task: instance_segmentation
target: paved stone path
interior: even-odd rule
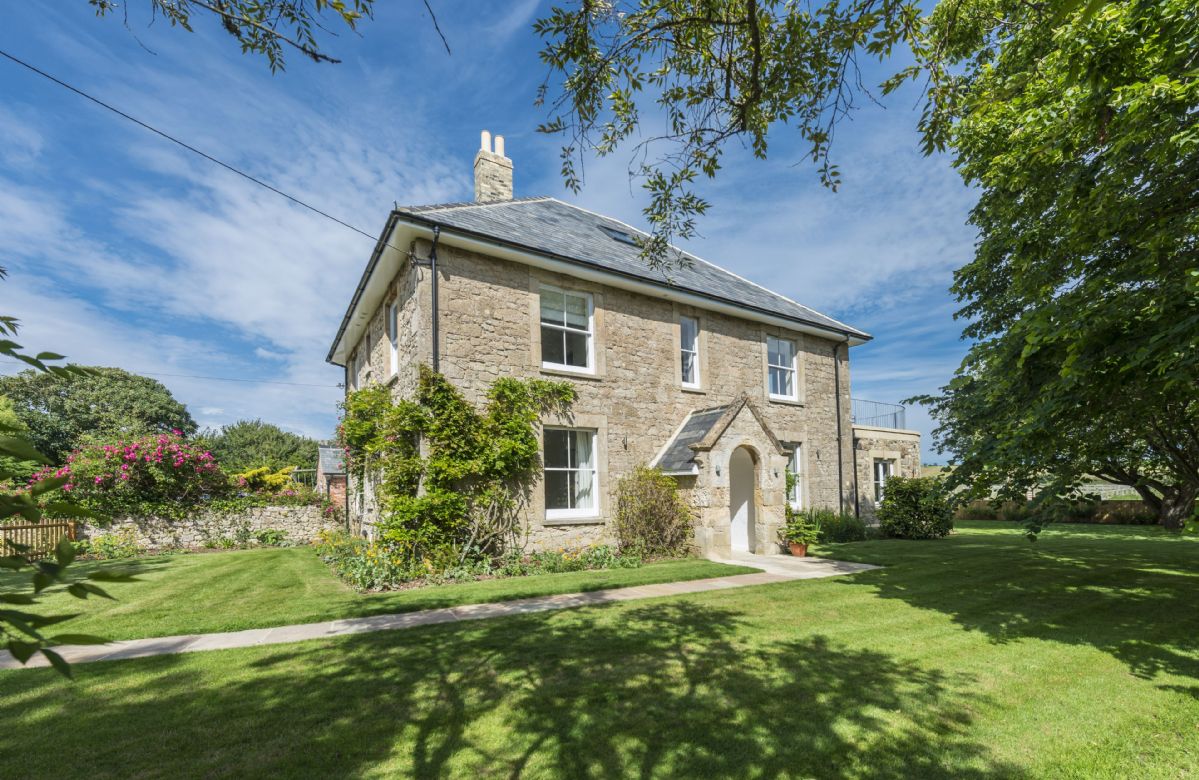
[[[635,600],[841,575],[877,568],[867,564],[848,563],[816,558],[797,558],[736,553],[732,557],[718,562],[756,567],[761,572],[705,579],[527,598],[502,602],[478,604],[250,630],[117,641],[97,646],[65,646],[55,649],[71,664],[145,657],[158,655],[278,644],[354,634],[481,619]],[[5,651],[0,651],[0,670],[23,667]],[[44,658],[37,654],[25,667],[49,666]]]

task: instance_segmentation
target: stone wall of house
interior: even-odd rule
[[[570,278],[525,265],[452,247],[444,236],[439,246],[441,371],[475,404],[483,403],[488,386],[500,376],[555,379],[573,382],[579,394],[571,419],[545,421],[596,429],[600,515],[590,522],[546,523],[542,490],[536,488],[530,511],[529,539],[533,547],[574,546],[608,539],[606,521],[612,510],[609,498],[617,481],[639,464],[652,461],[690,411],[730,403],[744,393],[754,398],[771,430],[781,442],[803,444],[803,494],[810,505],[837,506],[839,498],[852,510],[854,490],[847,349],[841,343],[596,283]],[[594,302],[596,375],[552,372],[541,367],[538,287],[544,283],[592,294]],[[396,397],[412,395],[416,365],[431,360],[429,269],[412,269],[397,276],[394,293],[403,302],[401,338],[405,367],[392,382]],[[797,344],[799,399],[792,403],[768,398],[766,334],[788,337]],[[700,320],[700,388],[681,387],[679,360],[679,315],[695,316]],[[389,358],[385,324],[386,304],[371,318],[371,364],[383,366]],[[369,483],[364,490],[351,484],[351,513],[367,530],[376,511]],[[421,258],[428,255],[429,243],[417,240],[413,248]],[[838,402],[843,427],[840,442],[837,437]],[[840,392],[833,381],[839,369]]]
[[[920,433],[913,431],[854,425],[854,455],[859,489],[857,495],[857,510],[864,519],[874,521],[876,505],[873,473],[874,462],[878,459],[889,460],[894,464],[892,473],[897,476],[918,477],[921,472]]]
[[[337,522],[326,516],[320,506],[273,506],[253,507],[234,512],[201,511],[180,520],[156,517],[116,517],[111,524],[103,526],[81,523],[77,531],[79,539],[89,539],[98,535],[118,533],[127,528],[132,528],[139,545],[150,550],[173,548],[200,548],[219,538],[236,538],[241,534],[273,529],[286,531],[286,541],[293,543],[309,543],[324,529],[338,527]]]

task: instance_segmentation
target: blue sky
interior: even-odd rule
[[[0,255],[11,276],[1,287],[4,313],[21,317],[26,347],[67,352],[71,359],[157,375],[205,426],[258,417],[311,436],[328,437],[335,426],[341,372],[323,359],[373,243],[176,147],[9,62],[0,59]],[[392,205],[471,199],[471,162],[483,127],[506,136],[518,196],[550,194],[638,225],[647,198],[628,177],[629,152],[586,162],[586,188],[577,196],[566,191],[558,175],[558,140],[534,132],[546,115],[533,101],[545,73],[530,24],[549,3],[433,2],[453,53],[447,56],[419,2],[382,3],[360,32],[325,39],[326,50],[344,63],[320,66],[290,55],[286,72],[271,76],[264,59],[242,55],[234,41],[203,19],[194,35],[148,18],[139,0],[131,0],[128,29],[120,15],[97,19],[83,0],[7,8],[1,48],[375,235]],[[915,130],[920,96],[909,90],[864,108],[838,130],[834,152],[845,182],[837,194],[822,188],[793,131],[779,127],[766,162],[734,149],[716,181],[702,188],[713,204],[690,251],[873,334],[876,340],[850,352],[854,396],[891,402],[944,385],[964,353],[949,288],[953,271],[972,254],[973,232],[964,223],[974,198],[944,157],[923,158]],[[944,461],[930,451],[930,421],[919,408],[908,410],[908,425],[925,433],[925,461]]]

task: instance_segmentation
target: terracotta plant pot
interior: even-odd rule
[[[806,555],[808,545],[803,543],[788,542],[791,555],[797,557],[805,557]]]

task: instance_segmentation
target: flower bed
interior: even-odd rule
[[[511,552],[495,558],[487,558],[442,567],[428,559],[416,560],[386,543],[374,542],[339,531],[326,531],[318,537],[317,552],[343,581],[360,590],[390,590],[417,587],[430,584],[589,570],[636,568],[644,564],[641,556],[618,552],[614,547],[601,545],[579,550],[548,551],[526,554]]]

